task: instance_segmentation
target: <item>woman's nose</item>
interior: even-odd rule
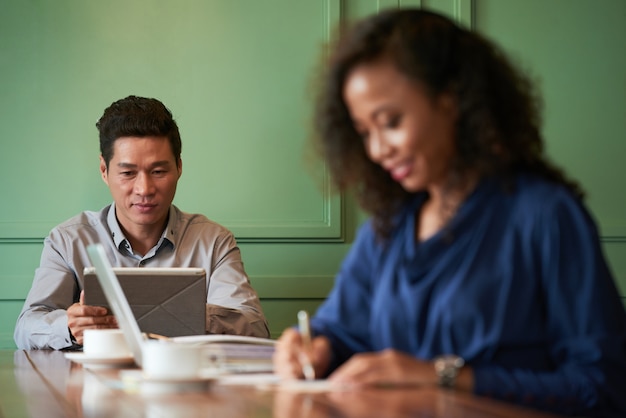
[[[375,162],[379,162],[383,160],[388,154],[391,149],[383,134],[377,131],[373,131],[375,132],[370,132],[366,145],[366,150],[371,160]]]

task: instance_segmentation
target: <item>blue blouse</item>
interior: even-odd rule
[[[335,286],[312,320],[314,333],[326,335],[332,342],[335,368],[355,353],[395,348],[425,361],[447,353],[459,354],[474,371],[476,393],[561,413],[626,417],[626,314],[602,252],[595,224],[581,203],[563,187],[528,176],[519,176],[512,191],[506,192],[494,181],[484,181],[467,199],[446,228],[424,242],[416,241],[416,216],[425,198],[422,194],[405,208],[390,239],[384,242],[376,237],[370,221],[362,227],[337,276]]]

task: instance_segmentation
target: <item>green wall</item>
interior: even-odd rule
[[[626,0],[526,0],[522,1],[480,0],[474,2],[474,21],[477,29],[498,41],[521,66],[529,71],[542,88],[545,111],[544,131],[550,157],[581,182],[587,193],[587,203],[598,223],[605,250],[624,300],[626,303],[626,196],[624,192],[626,144],[626,55],[624,49],[626,38]]]
[[[582,181],[590,194],[588,202],[601,227],[604,244],[623,291],[626,295],[626,197],[618,187],[626,172],[619,160],[625,152],[626,119],[624,115],[626,61],[621,52],[625,35],[626,2],[619,0],[524,0],[433,0],[429,1],[377,0],[188,0],[180,2],[153,0],[90,2],[76,0],[32,1],[4,0],[0,22],[0,228],[0,347],[14,347],[12,337],[14,324],[38,263],[44,235],[55,225],[82,210],[98,210],[110,201],[108,190],[99,178],[97,133],[94,124],[108,103],[130,94],[158,97],[172,109],[182,131],[184,171],[175,203],[188,212],[201,212],[232,229],[240,242],[246,268],[261,297],[274,338],[295,320],[295,312],[303,306],[313,312],[332,286],[333,277],[363,218],[350,200],[331,192],[323,165],[311,175],[304,152],[310,124],[312,74],[325,42],[339,21],[362,17],[387,7],[420,6],[437,9],[492,36],[538,76],[546,96],[546,131],[551,156]]]

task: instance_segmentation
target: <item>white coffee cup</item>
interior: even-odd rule
[[[129,357],[132,355],[123,333],[120,329],[86,329],[83,335],[83,352],[90,357],[111,358],[120,358]]]
[[[153,340],[145,342],[142,348],[142,364],[144,376],[149,379],[192,379],[199,376],[202,363],[202,347],[197,345],[177,343],[165,341]]]

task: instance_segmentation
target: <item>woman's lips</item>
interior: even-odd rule
[[[411,169],[411,165],[409,164],[402,164],[404,165],[396,166],[396,167],[389,170],[390,174],[394,180],[399,182],[400,181],[407,177],[410,173]]]

